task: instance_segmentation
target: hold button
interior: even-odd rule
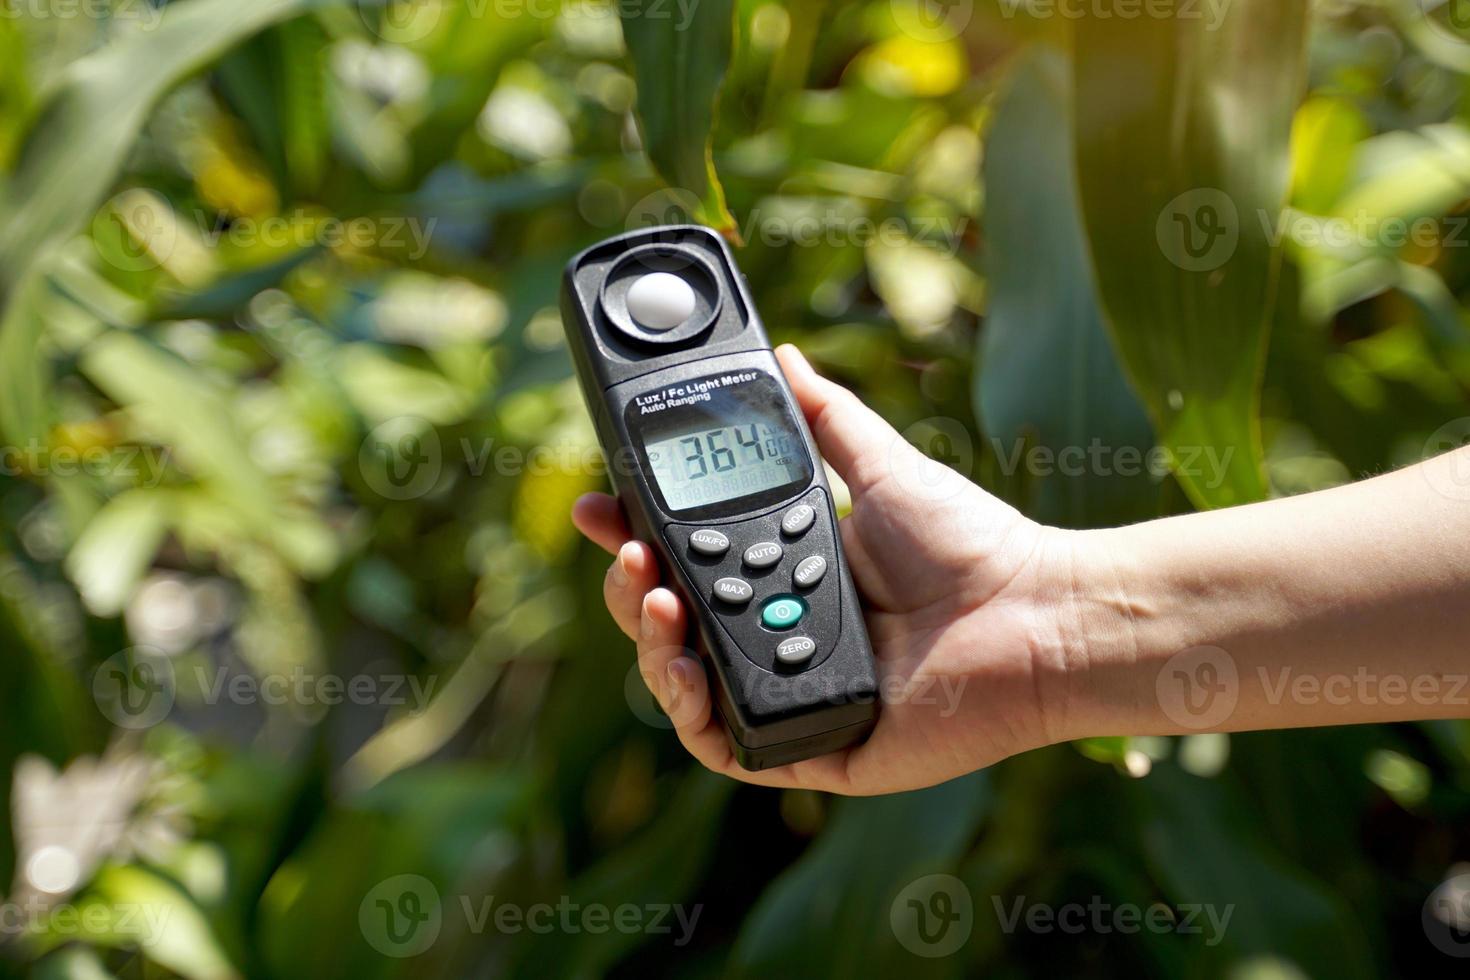
[[[792,537],[802,536],[814,523],[816,512],[814,508],[810,505],[803,503],[792,508],[782,517],[781,528],[783,534]]]

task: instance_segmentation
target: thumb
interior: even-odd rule
[[[896,456],[916,451],[881,417],[866,406],[849,390],[818,375],[800,351],[794,345],[782,344],[775,353],[805,416],[822,455],[855,495],[872,488],[887,479]]]

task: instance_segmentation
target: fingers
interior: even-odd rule
[[[708,679],[702,665],[685,645],[687,626],[683,605],[670,590],[659,588],[649,593],[643,602],[638,643],[639,670],[673,726],[683,745],[700,763],[717,772],[726,772],[734,761],[719,724],[714,720]]]
[[[714,714],[708,678],[702,664],[686,645],[687,621],[683,605],[669,589],[655,588],[643,601],[638,642],[639,671],[687,750],[701,764],[714,772],[757,785],[788,788],[796,787],[831,788],[838,785],[843,763],[840,755],[752,773],[738,766],[719,720]]]
[[[638,639],[642,604],[646,595],[658,585],[659,572],[655,555],[648,545],[639,541],[627,541],[618,549],[604,580],[604,600],[618,627],[630,638]]]
[[[886,473],[890,454],[901,445],[905,450],[909,446],[888,423],[867,407],[849,390],[819,376],[796,347],[784,343],[775,352],[812,431],[823,457],[856,494],[881,480]]]
[[[619,503],[616,498],[602,493],[587,493],[578,498],[573,506],[571,515],[574,525],[588,538],[609,552],[616,554],[621,545],[632,537]]]
[[[621,630],[637,642],[640,674],[672,723],[683,745],[698,762],[715,772],[750,783],[771,787],[841,788],[841,755],[754,773],[742,769],[735,760],[715,712],[705,668],[686,646],[687,620],[682,604],[669,589],[658,587],[659,573],[656,558],[649,546],[632,538],[618,500],[603,493],[589,493],[578,499],[572,510],[573,522],[583,534],[615,556],[604,580],[604,601]]]
[[[605,577],[603,590],[605,603],[619,627],[629,638],[636,639],[638,635],[640,611],[644,596],[659,583],[659,573],[656,558],[650,546],[632,539],[621,506],[615,498],[601,493],[588,493],[577,499],[572,510],[572,520],[581,532],[594,542],[615,555]]]
[[[687,623],[683,605],[669,588],[655,588],[642,598],[637,643],[640,672],[665,713],[681,733],[687,730],[697,732],[708,726],[711,715],[708,685],[703,669],[685,644]]]

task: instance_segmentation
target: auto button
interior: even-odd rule
[[[760,570],[772,567],[780,561],[783,555],[783,550],[781,546],[773,542],[763,542],[752,545],[744,552],[743,561],[750,568]]]

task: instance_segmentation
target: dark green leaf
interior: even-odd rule
[[[686,6],[649,0],[633,0],[618,5],[624,34],[638,81],[638,114],[644,147],[657,172],[671,185],[691,193],[699,203],[698,219],[727,235],[735,229],[712,159],[711,135],[719,90],[730,59],[734,38],[734,8],[732,0],[693,0]]]
[[[894,903],[908,885],[927,875],[950,872],[972,840],[990,802],[988,778],[981,772],[922,791],[880,797],[839,800],[834,807],[831,822],[807,853],[768,888],[748,917],[733,954],[733,977],[804,976],[954,976],[960,968],[957,957],[921,959],[902,947],[889,921]]]
[[[1156,512],[1158,493],[1144,466],[1152,443],[1148,419],[1122,374],[1099,311],[1076,199],[1069,117],[1070,90],[1066,58],[1042,46],[1020,64],[990,131],[985,158],[987,265],[992,293],[980,344],[975,401],[998,460],[1010,475],[1038,450],[1050,455],[1035,457],[1049,472],[1037,475],[1040,487],[1033,515],[1050,523],[1085,528],[1142,519]],[[1105,452],[1088,456],[1095,445]]]
[[[1157,876],[1176,905],[1197,905],[1223,923],[1221,951],[1234,956],[1280,956],[1288,958],[1309,976],[1367,977],[1375,975],[1362,944],[1362,930],[1340,899],[1306,874],[1279,860],[1250,830],[1251,812],[1237,803],[1221,783],[1190,776],[1172,766],[1162,767],[1139,785],[1143,842]]]
[[[13,176],[0,192],[0,351],[6,375],[0,389],[8,392],[0,402],[0,424],[12,440],[43,437],[47,414],[44,398],[51,368],[38,349],[44,322],[32,311],[25,310],[42,287],[33,270],[55,245],[80,229],[103,201],[153,105],[165,92],[239,41],[266,26],[299,13],[322,0],[264,0],[244,6],[236,0],[195,0],[168,6],[155,30],[141,31],[74,62],[36,116]]]
[[[569,898],[575,907],[601,906],[611,909],[628,903],[638,907],[680,905],[685,911],[686,929],[670,915],[671,941],[687,940],[699,921],[690,918],[703,910],[686,904],[719,840],[725,805],[736,784],[726,778],[697,769],[689,774],[657,821],[636,838],[567,886]],[[555,935],[533,944],[521,972],[528,976],[598,977],[640,943],[653,938],[648,934],[614,929],[603,932],[582,931],[573,936]]]

